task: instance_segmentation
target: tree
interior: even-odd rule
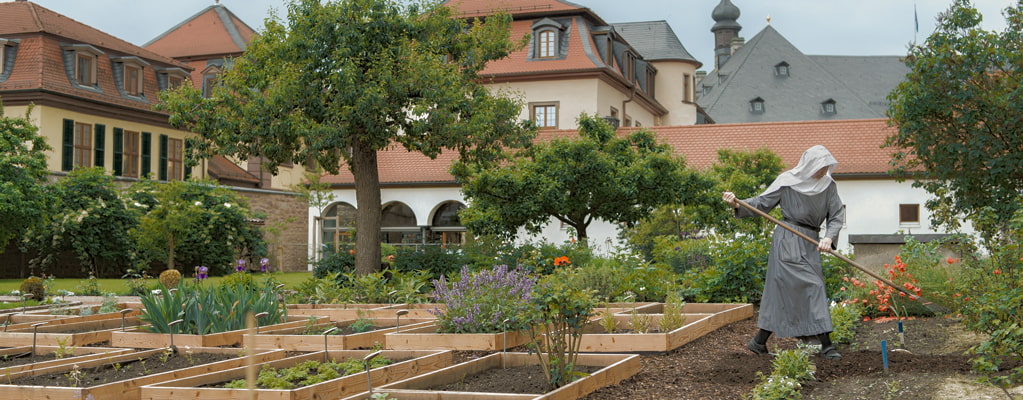
[[[127,209],[111,176],[105,174],[102,167],[75,168],[69,175],[46,188],[52,202],[48,210],[45,222],[27,230],[25,237],[25,247],[35,250],[38,255],[29,262],[34,267],[47,268],[56,262],[63,251],[73,251],[82,265],[82,271],[92,276],[103,278],[120,278],[127,268],[133,266],[135,255],[135,245],[127,233],[138,226],[138,218]]]
[[[1006,27],[1001,33],[980,29],[981,16],[968,0],[956,0],[947,11],[939,15],[936,30],[922,46],[911,45],[905,62],[912,70],[890,95],[889,118],[898,131],[886,140],[885,147],[893,149],[894,172],[902,179],[914,176],[913,186],[923,188],[936,197],[927,202],[927,207],[937,211],[932,215],[932,224],[957,229],[963,216],[977,223],[984,220],[983,215],[991,215],[996,226],[1003,226],[1023,204],[1019,200],[1023,182],[1023,110],[1023,2],[1005,9]]]
[[[288,22],[269,17],[262,32],[220,77],[211,98],[203,98],[199,91],[188,85],[162,96],[162,108],[170,112],[170,124],[198,133],[192,155],[228,154],[240,158],[265,157],[272,173],[280,163],[309,159],[329,173],[337,173],[343,161],[354,175],[358,207],[356,227],[357,272],[368,273],[379,269],[381,212],[377,152],[396,145],[434,158],[443,151],[457,150],[465,161],[492,163],[503,146],[526,145],[531,137],[531,126],[518,120],[520,103],[491,93],[478,80],[478,73],[489,61],[502,58],[526,42],[511,40],[509,15],[498,15],[470,22],[453,16],[452,10],[436,1],[360,0],[293,0],[288,7]]]
[[[49,149],[44,138],[38,135],[38,128],[30,122],[31,106],[24,117],[9,117],[4,115],[2,103],[0,103],[0,222],[0,253],[4,252],[10,240],[20,235],[28,228],[42,221],[45,207],[49,202],[42,187],[48,177],[48,169],[44,152]]]
[[[708,189],[711,185],[695,173],[686,170],[684,160],[674,156],[670,146],[656,143],[655,133],[640,129],[622,137],[616,137],[614,129],[599,117],[582,115],[579,119],[579,138],[554,138],[545,143],[538,143],[517,153],[508,165],[495,168],[470,169],[457,165],[453,169],[463,186],[462,191],[471,204],[460,215],[462,222],[475,234],[494,234],[512,238],[522,226],[528,232],[537,233],[554,218],[573,228],[581,241],[587,239],[587,229],[595,219],[631,226],[660,205],[686,202],[700,192]]]

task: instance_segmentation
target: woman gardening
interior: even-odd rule
[[[756,354],[768,354],[766,342],[773,332],[780,337],[798,337],[802,339],[818,339],[821,344],[820,356],[830,360],[842,358],[829,338],[833,329],[819,252],[833,250],[845,218],[844,206],[838,194],[836,184],[829,174],[838,163],[824,146],[816,145],[805,151],[796,167],[779,175],[761,195],[743,201],[754,208],[767,212],[776,207],[781,206],[784,223],[811,237],[820,237],[820,225],[827,223],[824,235],[816,246],[779,226],[773,234],[758,323],[759,330],[746,346]],[[752,211],[739,207],[739,202],[732,192],[723,192],[722,200],[735,207],[735,217],[740,218],[756,216]]]

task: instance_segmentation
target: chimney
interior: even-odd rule
[[[715,68],[718,69],[725,63],[733,52],[733,40],[738,37],[738,33],[742,27],[737,21],[740,15],[740,9],[732,4],[730,0],[722,0],[714,9],[711,16],[715,23],[710,30],[715,34]]]
[[[730,53],[732,55],[734,55],[740,48],[744,46],[745,41],[744,38],[740,37],[736,37],[731,40]]]

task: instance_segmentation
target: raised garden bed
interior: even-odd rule
[[[139,386],[199,375],[208,374],[245,365],[250,362],[259,363],[285,358],[285,352],[278,350],[257,352],[252,357],[238,357],[239,350],[227,348],[179,348],[179,352],[163,362],[151,357],[160,357],[167,349],[134,351],[82,362],[69,362],[59,365],[14,373],[0,377],[0,399],[41,399],[58,400],[107,399],[132,400],[139,399]],[[221,358],[227,358],[222,361],[202,363],[202,355],[214,354]],[[47,381],[46,385],[18,383],[36,379]],[[111,380],[120,375],[131,376],[125,379]],[[150,360],[143,366],[140,359]],[[107,381],[100,378],[112,378]],[[175,364],[182,363],[183,367]]]
[[[7,323],[6,331],[28,328],[32,325],[41,322],[46,322],[46,326],[115,319],[120,320],[123,313],[117,312],[105,313],[86,315],[60,315],[50,314],[48,310],[39,310],[25,314],[17,314],[5,316],[0,316],[0,324]],[[136,317],[141,314],[140,308],[134,307],[128,307],[124,304],[119,304],[117,308],[121,309],[132,308],[132,310],[123,314],[124,318]],[[97,310],[99,306],[90,306]]]
[[[133,351],[132,349],[127,349],[96,347],[70,347],[37,346],[34,352],[32,346],[19,347],[0,349],[0,376],[5,376],[17,372],[45,368],[70,362],[74,363],[107,357],[111,355],[125,353]],[[56,357],[59,352],[61,357]]]
[[[120,331],[122,322],[118,313],[116,318],[108,318],[90,321],[53,324],[47,324],[36,327],[27,326],[16,329],[10,327],[5,331],[0,333],[0,343],[10,346],[30,346],[34,345],[59,346],[79,346],[110,341],[113,331]],[[131,317],[124,320],[125,327],[136,327],[139,323],[137,317]],[[133,346],[113,346],[117,347],[135,347]]]
[[[397,311],[405,311],[402,318],[425,319],[436,319],[435,315],[430,312],[436,308],[444,309],[444,304],[353,304],[346,305],[340,304],[326,305],[322,304],[314,305],[289,305],[289,315],[309,315],[326,316],[335,321],[341,321],[362,318],[380,319],[395,318]],[[294,306],[314,306],[308,307],[291,308]]]
[[[403,350],[424,350],[431,349],[454,350],[476,350],[493,351],[506,350],[529,342],[529,336],[524,332],[513,331],[497,333],[437,333],[438,328],[434,323],[402,331],[398,333],[386,333],[384,346],[388,349]]]
[[[335,399],[367,391],[369,384],[365,373],[353,374],[307,386],[294,389],[254,389],[255,397],[249,397],[251,393],[246,389],[234,389],[219,387],[213,387],[232,380],[246,378],[246,368],[242,367],[205,375],[180,379],[149,385],[141,388],[140,397],[145,400],[220,399],[272,399],[276,400],[301,399]],[[450,351],[391,351],[385,350],[379,354],[392,360],[405,360],[370,370],[371,384],[376,387],[409,378],[426,372],[433,371],[453,365],[453,358]],[[310,360],[324,360],[324,352],[314,352],[256,365],[255,368],[261,368],[265,365],[275,368],[288,368]],[[362,359],[372,352],[367,350],[341,350],[327,352],[329,359],[340,361],[352,358]]]
[[[472,391],[437,391],[430,388],[457,382],[469,383],[475,375],[499,369],[508,369],[509,373],[519,367],[535,365],[539,362],[535,355],[526,353],[496,353],[488,356],[411,378],[375,389],[373,393],[386,393],[391,399],[412,400],[566,400],[579,399],[600,388],[616,384],[636,374],[640,369],[640,360],[638,355],[615,354],[579,354],[576,365],[587,367],[597,367],[590,374],[556,390],[545,393],[500,393],[489,390]],[[547,378],[542,374],[529,377],[509,376],[503,381],[512,385],[530,383],[525,381],[534,379],[544,382]],[[345,400],[365,400],[370,398],[368,391]]]
[[[311,326],[261,330],[258,335],[244,337],[244,345],[262,349],[281,349],[295,351],[323,351],[325,344],[330,349],[338,350],[367,349],[379,344],[383,345],[385,341],[385,334],[407,329],[411,329],[432,323],[433,319],[413,319],[401,318],[399,327],[397,318],[369,319],[370,330],[362,332],[353,332],[351,327],[356,321],[354,320],[316,324]],[[321,332],[336,326],[338,334],[324,336]]]
[[[669,332],[627,333],[607,332],[600,326],[599,321],[591,322],[581,339],[580,352],[610,353],[637,352],[665,352],[677,348],[727,324],[751,317],[753,312],[752,304],[700,303],[691,303],[684,306],[682,311],[686,318],[684,325]],[[650,317],[651,327],[656,327],[663,311],[663,303],[655,303],[635,308],[636,312]],[[631,309],[614,315],[620,328],[629,328],[632,317]]]
[[[145,332],[141,326],[124,331],[116,331],[111,333],[110,340],[110,347],[151,348],[161,348],[171,346],[171,334]],[[210,347],[233,346],[241,344],[248,330],[243,329],[206,335],[184,334],[173,334],[173,344],[178,347],[188,346],[193,347]],[[287,322],[259,327],[258,331],[297,327],[303,327],[310,322],[308,316],[289,316]],[[327,322],[327,317],[316,317],[318,323]]]

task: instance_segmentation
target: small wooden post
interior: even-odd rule
[[[324,335],[324,363],[328,362],[328,343],[327,343],[329,335],[338,329],[337,325],[325,331],[323,335]]]
[[[257,319],[259,315],[254,315],[250,311],[246,315],[246,324],[249,338],[246,342],[246,353],[247,357],[246,364],[246,381],[250,400],[256,400],[256,386],[257,374],[255,366],[254,347],[255,336],[258,330],[258,326]]]

